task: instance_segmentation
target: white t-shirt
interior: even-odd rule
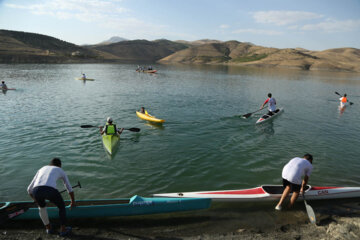
[[[62,179],[64,185],[68,191],[68,192],[72,192],[73,191],[67,176],[66,174],[60,167],[47,165],[49,166],[45,166],[38,170],[32,181],[28,187],[27,190],[29,194],[32,193],[32,192],[35,187],[42,186],[47,186],[52,187],[56,189],[56,184],[57,180]]]
[[[312,169],[313,168],[311,163],[307,160],[303,158],[296,157],[292,159],[284,166],[282,173],[282,178],[287,180],[292,183],[295,184],[301,185],[302,183],[302,177],[306,175],[306,176],[310,176]]]

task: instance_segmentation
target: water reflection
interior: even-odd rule
[[[268,122],[264,122],[266,123],[256,125],[256,129],[260,132],[266,135],[270,136],[274,135],[275,132],[273,126],[274,126],[272,121]]]

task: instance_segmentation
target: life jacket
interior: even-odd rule
[[[115,135],[116,133],[116,126],[115,124],[109,125],[109,123],[106,123],[105,130],[106,131],[104,131],[106,135]]]
[[[346,97],[342,97],[341,101],[342,103],[346,103],[347,102],[347,98]]]

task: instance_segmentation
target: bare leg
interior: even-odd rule
[[[290,202],[288,206],[290,208],[293,206],[299,195],[299,192],[293,192],[292,196],[291,197]]]
[[[281,207],[284,201],[289,194],[291,189],[290,190],[290,186],[286,186],[283,192],[279,202],[277,205],[277,207]]]

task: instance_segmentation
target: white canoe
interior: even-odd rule
[[[273,115],[264,114],[264,115],[257,120],[256,124],[265,123],[263,122],[269,121],[269,120],[274,118],[282,113],[284,109],[282,108],[278,108],[280,109],[277,109]]]
[[[250,189],[230,190],[211,191],[191,192],[167,193],[157,194],[153,194],[154,197],[196,198],[210,198],[214,201],[223,201],[245,202],[268,201],[272,201],[279,200],[282,194],[283,190],[283,185],[262,185],[262,186]],[[308,185],[305,191],[305,195],[307,200],[320,200],[327,199],[350,198],[360,197],[360,187],[313,187]],[[302,200],[301,196],[298,200]]]

